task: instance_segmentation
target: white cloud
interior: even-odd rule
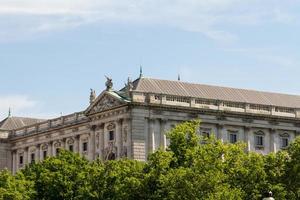
[[[254,25],[260,23],[264,23],[269,21],[278,23],[291,21],[295,17],[287,11],[292,5],[289,0],[285,1],[269,0],[262,1],[260,0],[161,0],[66,0],[0,0],[0,36],[2,41],[7,39],[48,31],[67,29],[90,23],[115,22],[161,24],[168,26],[175,27],[183,30],[199,32],[211,39],[223,42],[226,41],[234,41],[238,38],[233,34],[217,26],[227,23],[250,24]]]
[[[13,113],[20,113],[25,110],[28,109],[34,108],[38,103],[37,101],[32,100],[28,97],[23,95],[12,95],[10,96],[0,96],[0,117],[2,118],[7,116],[9,108],[11,108]]]

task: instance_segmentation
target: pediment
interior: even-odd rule
[[[122,105],[126,105],[127,102],[122,100],[121,98],[116,97],[116,96],[111,94],[108,92],[104,92],[92,103],[86,111],[86,114],[89,115],[105,111],[122,106]]]

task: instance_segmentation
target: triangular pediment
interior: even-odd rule
[[[95,100],[88,108],[85,113],[87,114],[85,115],[89,115],[105,111],[125,105],[129,102],[119,96],[115,93],[104,91],[103,93],[98,96]]]

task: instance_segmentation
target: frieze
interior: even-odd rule
[[[251,118],[243,118],[242,121],[246,123],[253,123],[254,120]]]
[[[270,120],[269,123],[271,125],[279,125],[279,122],[275,120]]]
[[[193,118],[198,118],[198,114],[196,113],[190,113],[189,112],[188,117]]]
[[[296,127],[300,127],[300,123],[294,123],[295,128]]]
[[[217,115],[216,118],[218,120],[226,120],[227,119],[225,115],[221,114],[219,115]]]

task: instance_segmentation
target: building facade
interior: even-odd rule
[[[14,173],[21,169],[28,163],[41,161],[48,156],[56,156],[60,149],[65,149],[76,152],[90,160],[98,158],[105,160],[127,158],[145,161],[148,155],[159,148],[166,148],[169,142],[165,133],[180,122],[195,119],[201,119],[200,135],[207,136],[214,135],[224,142],[234,143],[238,141],[246,142],[248,151],[254,151],[264,154],[271,152],[276,152],[287,147],[292,140],[300,134],[300,96],[255,91],[188,83],[147,78],[141,76],[133,82],[128,80],[126,86],[120,90],[114,90],[112,80],[107,77],[106,89],[96,97],[95,91],[91,90],[90,101],[90,106],[84,111],[53,119],[26,123],[8,128],[1,128],[2,121],[0,125],[0,168],[8,168]]]

